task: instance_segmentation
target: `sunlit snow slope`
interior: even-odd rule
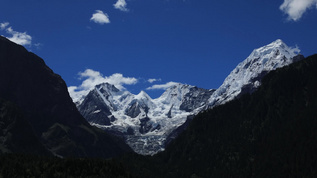
[[[230,74],[225,80],[221,86],[215,91],[209,100],[209,108],[218,105],[223,104],[233,99],[241,94],[248,92],[249,93],[255,90],[260,85],[262,77],[270,71],[274,70],[281,67],[288,65],[298,60],[303,59],[303,56],[299,55],[298,56],[299,50],[298,48],[291,48],[286,45],[282,40],[278,39],[270,44],[260,48],[253,50],[249,57],[239,64]]]

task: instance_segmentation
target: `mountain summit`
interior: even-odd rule
[[[303,56],[298,54],[300,50],[297,48],[291,48],[286,45],[282,40],[279,39],[269,44],[254,50],[249,56],[234,69],[224,81],[222,85],[213,93],[209,100],[209,108],[218,105],[223,104],[237,97],[242,94],[247,93],[251,93],[260,85],[262,77],[271,71],[277,69],[295,62],[304,58]]]
[[[121,91],[111,84],[105,83],[97,85],[84,99],[78,108],[82,115],[87,119],[89,123],[112,133],[122,136],[125,140],[135,152],[146,155],[150,154],[154,154],[164,149],[170,138],[174,138],[184,127],[179,127],[187,124],[187,120],[201,111],[227,102],[245,93],[250,93],[257,89],[261,82],[262,77],[271,71],[290,64],[304,57],[298,54],[299,50],[288,47],[282,40],[276,40],[270,44],[254,50],[247,59],[242,62],[234,69],[217,90],[211,90],[199,88],[190,85],[176,84],[167,89],[159,98],[153,99],[147,95],[143,90],[138,95],[134,95],[128,91]]]

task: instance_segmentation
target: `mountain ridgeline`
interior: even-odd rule
[[[78,105],[79,112],[69,96],[65,82],[47,66],[42,59],[18,45],[0,36],[0,177],[45,177],[49,176],[62,177],[132,177],[136,176],[141,177],[317,177],[317,69],[317,55],[305,58],[280,40],[254,50],[251,55],[234,69],[217,90],[208,90],[188,85],[176,84],[165,91],[160,98],[153,99],[144,92],[134,95],[127,91],[120,91],[114,86],[106,83],[97,85]],[[60,157],[89,157],[108,158],[121,155],[128,152],[116,160],[57,158]],[[122,138],[111,135],[90,125],[94,125]],[[139,154],[157,154],[153,156],[144,156],[133,153],[130,147]],[[81,116],[80,111],[85,117]]]
[[[186,128],[192,117],[202,111],[225,103],[239,97],[244,94],[254,92],[261,84],[261,79],[269,72],[292,63],[300,60],[304,58],[302,55],[298,54],[298,50],[288,47],[283,41],[279,39],[271,43],[255,50],[230,73],[223,83],[217,90],[211,89],[204,89],[193,86],[178,83],[166,90],[159,98],[153,99],[143,91],[136,96],[128,91],[121,91],[111,84],[105,83],[98,85],[80,101],[77,102],[78,109],[88,122],[111,133],[121,136],[132,149],[139,154],[148,155],[152,155],[164,150],[167,144]]]
[[[240,98],[199,113],[193,120],[185,131],[169,144],[165,151],[151,157],[131,156],[126,157],[122,160],[130,165],[130,170],[142,177],[258,177],[317,177],[317,92],[317,54],[305,59],[267,74],[262,80],[262,85],[252,94],[244,94]]]
[[[188,116],[192,115],[197,107],[201,107],[207,102],[208,98],[214,91],[203,89],[188,85],[178,84],[170,88],[159,98],[153,99],[144,92],[142,91],[139,95],[135,95],[127,91],[121,91],[111,84],[104,83],[99,85],[98,85],[89,93],[78,107],[78,108],[82,115],[86,118],[88,122],[109,132],[123,137],[133,150],[140,154],[152,154],[164,150],[166,137],[175,129],[183,124]]]
[[[56,74],[45,64],[43,60],[23,47],[12,42],[0,35],[0,122],[0,126],[1,130],[0,135],[0,153],[21,153],[64,156],[87,157],[101,157],[108,158],[131,150],[128,146],[118,138],[111,136],[100,130],[92,126],[81,116],[67,91],[67,86],[60,76]]]

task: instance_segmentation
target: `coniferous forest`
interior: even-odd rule
[[[54,157],[47,157],[31,155],[19,154],[9,154],[5,155],[0,155],[0,170],[1,172],[0,177],[9,177],[7,178],[16,177],[44,177],[42,178],[51,177],[72,177],[76,178],[81,177],[98,177],[121,178],[130,178],[134,177],[124,168],[122,164],[113,160],[93,159],[65,158],[65,159]]]

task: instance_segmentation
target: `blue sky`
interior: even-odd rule
[[[298,46],[305,57],[317,53],[316,43],[317,39],[317,0],[264,0],[228,1],[196,0],[69,0],[1,0],[0,11],[0,34],[24,46],[44,59],[48,66],[61,76],[72,89],[78,91],[84,91],[101,81],[111,82],[119,87],[126,88],[136,95],[143,89],[154,98],[159,96],[164,90],[158,90],[167,86],[173,82],[188,84],[208,89],[219,87],[225,78],[237,64],[246,58],[254,49],[268,44],[277,39],[281,39],[290,46]]]

